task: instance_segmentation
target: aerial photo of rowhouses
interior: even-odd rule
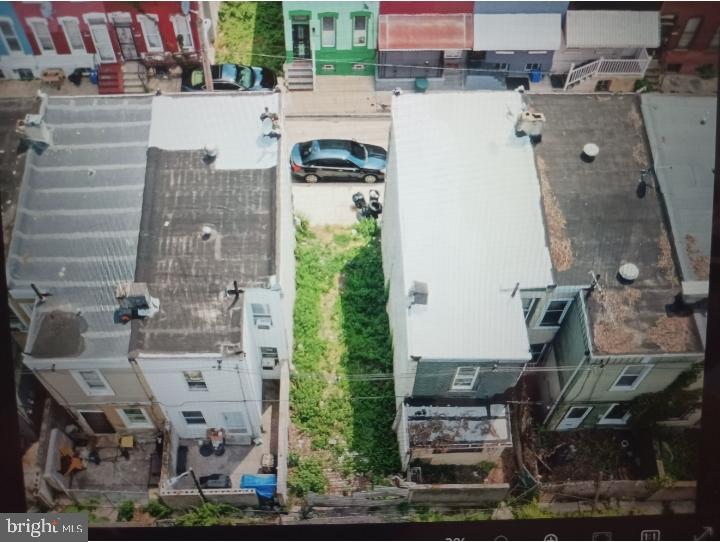
[[[9,2],[0,2],[0,196],[18,418],[28,510],[86,512],[93,527],[414,522],[688,513],[694,511],[709,279],[720,18],[712,3],[690,2],[151,2]]]

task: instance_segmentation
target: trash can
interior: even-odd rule
[[[534,70],[530,72],[530,82],[535,83],[539,83],[542,79],[542,72],[538,70]]]
[[[421,93],[425,92],[428,88],[428,82],[427,78],[421,77],[417,77],[415,81],[414,87],[416,92],[420,92]]]
[[[99,84],[98,83],[98,69],[94,69],[90,71],[90,73],[89,78],[91,83],[95,85]]]

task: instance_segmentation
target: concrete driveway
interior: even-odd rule
[[[283,137],[283,154],[282,173],[289,176],[289,151],[295,143],[312,139],[330,138],[343,139],[355,139],[360,142],[378,145],[387,149],[389,136],[390,116],[376,117],[286,118]],[[381,203],[384,192],[384,183],[371,184],[346,182],[323,182],[311,185],[296,180],[293,184],[294,213],[304,216],[314,225],[350,225],[356,222],[356,209],[352,203],[352,194],[359,191],[363,193],[367,201],[370,188],[378,190],[381,194]]]

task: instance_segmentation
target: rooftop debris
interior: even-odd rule
[[[625,288],[621,290],[604,289],[594,294],[594,298],[601,308],[596,322],[593,327],[593,336],[595,345],[598,351],[613,354],[625,353],[631,351],[639,345],[640,340],[637,334],[631,331],[627,323],[635,319],[636,315],[636,308],[641,296],[640,290],[633,288]]]
[[[550,253],[553,265],[557,271],[564,271],[568,270],[573,266],[574,258],[571,243],[566,234],[566,220],[557,200],[547,179],[547,172],[545,162],[541,157],[537,156],[537,165],[542,195],[542,199],[549,236],[550,248]]]
[[[663,276],[675,286],[677,285],[677,277],[675,271],[675,267],[672,255],[672,251],[666,230],[663,228],[658,239],[659,256],[657,265],[661,271]]]
[[[686,237],[686,250],[696,276],[698,280],[709,280],[710,266],[710,260],[709,256],[702,255],[698,247],[696,238],[689,233]]]
[[[666,352],[683,352],[692,348],[692,339],[693,335],[690,317],[669,317],[664,315],[657,319],[653,327],[648,330],[646,334],[646,338]]]

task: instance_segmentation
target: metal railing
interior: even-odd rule
[[[564,90],[566,90],[572,85],[578,83],[595,76],[635,76],[642,79],[652,59],[645,49],[641,49],[637,57],[633,59],[607,59],[601,58],[577,68],[572,64],[565,82]]]

